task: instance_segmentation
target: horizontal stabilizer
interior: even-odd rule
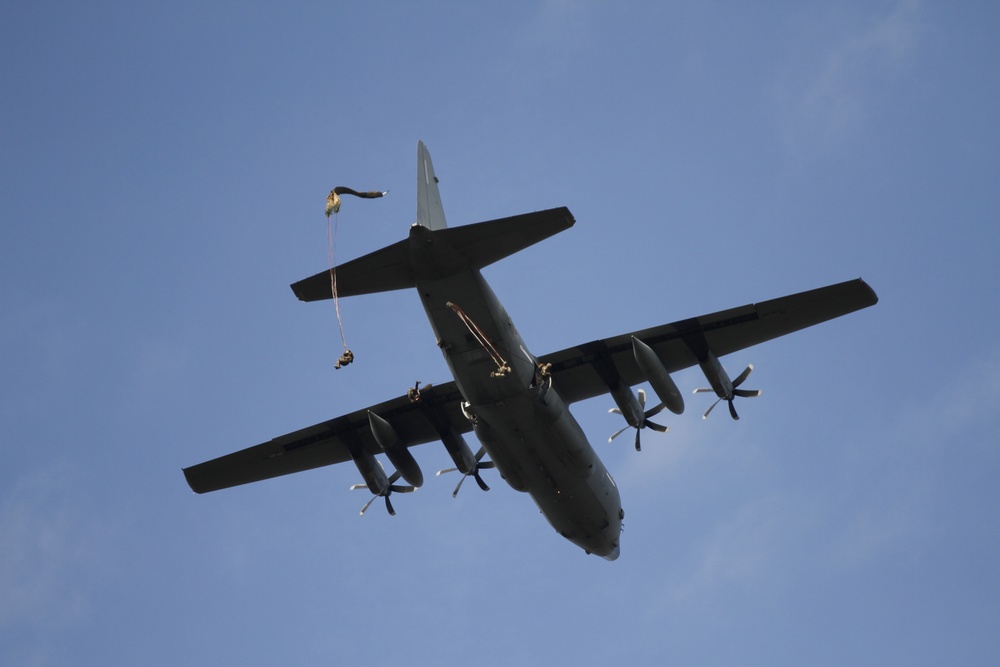
[[[391,245],[336,267],[336,276],[338,297],[354,296],[415,287],[410,267],[409,252],[409,240],[404,240]],[[331,270],[326,270],[290,285],[299,300],[308,302],[332,298]]]
[[[456,227],[431,230],[416,228],[410,233],[430,234],[429,239],[452,253],[449,261],[436,268],[443,270],[456,267],[480,269],[573,226],[575,219],[567,207],[552,209]],[[337,297],[355,296],[415,287],[418,278],[411,260],[412,239],[406,239],[336,267]],[[332,298],[331,272],[326,270],[293,284],[292,289],[301,301],[313,301]]]
[[[530,246],[573,226],[576,221],[567,207],[551,209],[442,230],[435,233],[435,238],[443,241],[459,252],[468,262],[472,268],[480,269]]]

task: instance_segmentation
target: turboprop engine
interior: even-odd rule
[[[456,471],[462,473],[462,477],[458,483],[453,493],[453,497],[456,497],[466,477],[473,476],[482,490],[486,491],[490,490],[480,474],[480,470],[495,467],[492,461],[482,462],[486,449],[482,447],[474,457],[470,448],[462,435],[449,428],[449,429],[441,434],[441,439],[446,449],[457,467],[440,470],[435,475]]]
[[[734,397],[756,397],[761,395],[761,390],[747,390],[739,388],[753,370],[752,363],[734,380],[730,380],[727,373],[713,352],[708,351],[706,358],[698,362],[712,388],[695,388],[694,393],[714,392],[718,398],[703,415],[703,419],[707,419],[709,414],[719,402],[723,400],[727,401],[731,416],[734,420],[738,420],[739,416],[734,406]]]
[[[351,490],[364,489],[371,491],[374,495],[363,507],[360,512],[361,517],[377,497],[383,497],[389,514],[394,517],[395,513],[389,498],[392,492],[408,493],[415,490],[415,486],[403,486],[394,484],[401,476],[399,471],[394,472],[392,476],[387,477],[379,461],[368,450],[360,449],[350,453],[364,481],[364,484],[357,484],[350,486]]]
[[[663,403],[647,411],[645,409],[646,395],[644,390],[638,389],[638,399],[627,384],[621,384],[610,391],[618,406],[609,410],[610,413],[623,415],[627,423],[627,425],[609,437],[609,442],[613,441],[616,437],[629,428],[636,428],[635,443],[635,451],[641,451],[640,436],[641,429],[648,427],[659,432],[668,432],[669,427],[653,422],[648,418],[661,412],[665,407]]]
[[[633,393],[631,387],[623,383],[611,388],[610,392],[618,407],[610,409],[609,412],[622,415],[628,424],[609,438],[609,442],[626,430],[631,427],[636,429],[635,444],[636,451],[641,451],[640,434],[641,430],[647,427],[660,432],[667,432],[670,428],[648,419],[667,408],[677,415],[684,411],[684,402],[680,391],[654,351],[642,341],[632,336],[633,355],[638,366],[660,400],[660,404],[649,410],[645,411],[646,395],[643,389],[638,390],[638,397]]]
[[[423,475],[418,465],[403,442],[399,438],[394,428],[385,420],[370,411],[368,412],[370,427],[374,438],[396,469],[392,475],[387,477],[379,461],[369,452],[361,447],[350,453],[365,483],[351,486],[351,490],[366,489],[374,494],[373,498],[366,503],[359,514],[363,516],[376,497],[384,497],[387,510],[390,515],[394,516],[395,512],[389,498],[392,492],[405,493],[411,492],[423,484]],[[411,485],[406,486],[395,484],[401,477]]]

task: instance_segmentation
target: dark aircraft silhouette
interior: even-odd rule
[[[390,514],[395,513],[389,497],[421,487],[424,476],[409,447],[441,440],[463,477],[474,477],[482,489],[488,488],[479,471],[493,466],[513,489],[529,493],[555,530],[585,551],[614,561],[619,555],[623,512],[617,486],[567,406],[575,402],[610,392],[627,426],[636,429],[635,446],[639,450],[641,429],[667,430],[649,419],[665,408],[680,415],[685,402],[669,373],[699,365],[717,399],[728,403],[732,419],[738,419],[734,399],[759,395],[759,391],[740,388],[753,366],[731,381],[719,357],[875,304],[876,293],[859,279],[591,342],[539,357],[532,354],[481,273],[482,268],[574,225],[574,216],[564,207],[457,227],[447,227],[430,156],[422,142],[418,143],[417,220],[405,239],[336,268],[338,297],[345,297],[415,287],[454,379],[444,384],[415,388],[406,394],[183,470],[192,490],[201,493],[353,460],[367,488],[375,499],[382,497]],[[329,270],[291,285],[299,300],[314,301],[333,297]],[[644,390],[637,397],[632,386],[648,381],[661,404],[646,411]],[[482,446],[475,455],[463,436],[473,430]],[[388,476],[375,456],[383,453],[396,470]]]

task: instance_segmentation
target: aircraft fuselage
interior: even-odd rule
[[[468,267],[460,256],[424,227],[415,224],[410,230],[410,251],[417,289],[440,348],[466,403],[465,408],[478,438],[510,487],[529,494],[552,526],[564,537],[589,552],[611,560],[618,558],[622,513],[619,490],[550,380],[540,369],[503,306],[478,270]]]

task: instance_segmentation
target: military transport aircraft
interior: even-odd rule
[[[471,475],[484,490],[488,489],[479,472],[493,466],[512,488],[529,494],[558,533],[587,552],[614,561],[619,555],[623,511],[617,486],[568,408],[569,404],[609,392],[628,426],[636,429],[635,447],[640,448],[640,429],[666,430],[649,419],[664,408],[679,414],[685,409],[681,393],[669,374],[698,364],[719,401],[727,401],[732,418],[738,419],[733,399],[758,395],[759,391],[740,389],[752,366],[732,380],[718,359],[722,356],[877,303],[876,293],[860,279],[590,342],[543,356],[533,355],[480,272],[482,268],[574,225],[574,216],[564,207],[456,227],[447,227],[430,155],[422,142],[418,142],[417,219],[407,238],[336,268],[336,295],[343,297],[415,287],[454,381],[420,388],[380,403],[183,470],[192,491],[202,493],[352,460],[365,483],[357,486],[375,494],[362,511],[381,496],[390,514],[395,514],[389,496],[421,487],[424,476],[408,447],[441,440],[464,480]],[[334,297],[329,270],[291,285],[299,300],[314,301]],[[647,381],[661,403],[646,411],[644,391],[631,388]],[[462,435],[473,430],[482,446],[475,455]],[[377,455],[384,454],[395,470],[387,476]]]

